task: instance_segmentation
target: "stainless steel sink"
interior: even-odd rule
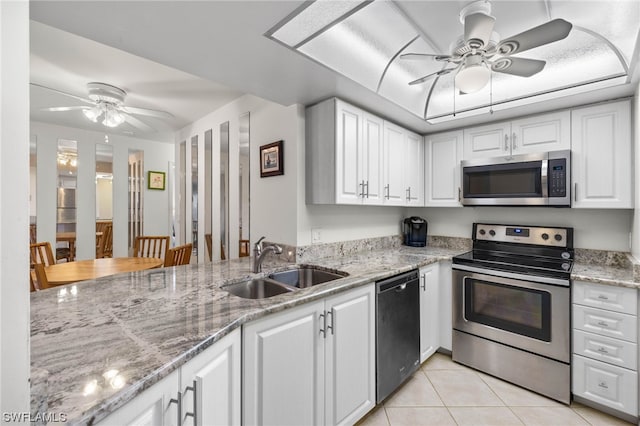
[[[222,289],[238,297],[250,299],[261,299],[275,296],[281,294],[291,292],[296,290],[294,287],[288,286],[270,279],[260,278],[232,284],[222,287]]]
[[[348,273],[334,270],[328,270],[308,265],[302,265],[295,269],[278,272],[270,274],[268,277],[274,280],[292,287],[305,288],[342,278],[348,276]]]

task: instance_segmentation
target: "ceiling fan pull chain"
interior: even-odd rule
[[[492,114],[494,113],[493,108],[493,101],[492,94],[493,96],[492,89],[492,84],[493,76],[493,72],[491,72],[490,77],[490,114]]]

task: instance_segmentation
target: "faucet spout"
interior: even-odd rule
[[[261,272],[262,268],[262,263],[267,253],[272,252],[278,255],[282,253],[282,248],[275,244],[270,244],[264,247],[263,248],[262,240],[266,237],[262,236],[254,245],[253,254],[253,263],[252,270],[255,274]]]

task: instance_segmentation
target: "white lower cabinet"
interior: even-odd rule
[[[439,265],[439,271],[438,275],[439,279],[438,295],[439,305],[439,342],[440,348],[450,351],[452,350],[452,274],[451,261],[441,261]]]
[[[424,267],[419,270],[420,278],[420,361],[421,363],[433,355],[440,345],[440,338],[439,323],[440,325],[439,310],[440,296],[439,267],[438,262]]]
[[[327,425],[353,424],[375,406],[375,286],[371,284],[270,316],[244,326],[243,394],[244,425]]]
[[[121,426],[128,425],[171,426],[194,425],[241,425],[240,391],[241,345],[241,334],[239,328],[232,332],[185,364],[178,370],[174,371],[99,423],[101,425],[114,425]]]
[[[573,339],[572,376],[572,393],[584,403],[590,401],[636,418],[638,414],[638,360],[637,341],[638,337],[637,316],[637,289],[618,287],[578,281],[574,281],[572,295]]]

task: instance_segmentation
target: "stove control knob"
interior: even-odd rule
[[[483,229],[480,229],[479,232],[480,235],[485,235],[486,233],[487,232]]]
[[[556,241],[560,241],[562,240],[562,236],[559,234],[555,234],[555,236],[554,237]]]
[[[547,233],[543,233],[541,236],[542,239],[546,241],[547,240],[549,239],[549,235]]]
[[[568,271],[570,268],[570,264],[568,263],[562,263],[561,267],[564,271]]]
[[[491,236],[495,236],[496,232],[494,230],[490,230],[489,233]]]
[[[561,255],[562,259],[566,259],[564,260],[570,259],[571,255],[569,252],[565,252],[561,253]]]

